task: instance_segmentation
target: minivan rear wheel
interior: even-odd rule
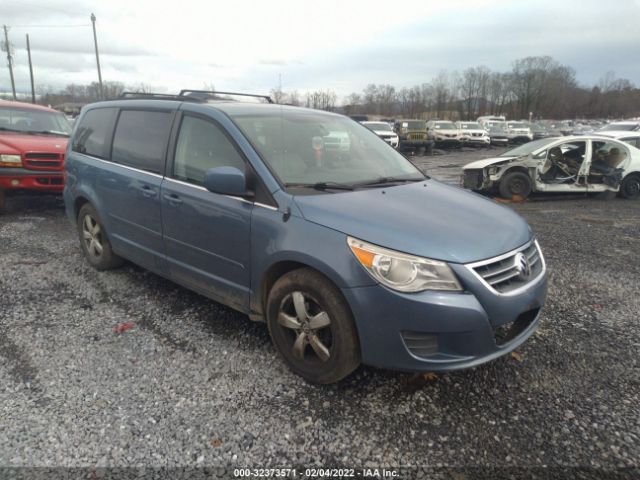
[[[527,198],[531,193],[532,187],[530,177],[526,173],[518,171],[508,172],[501,180],[499,184],[499,192],[501,197],[511,199],[517,196],[524,198]]]
[[[267,322],[272,341],[287,364],[292,371],[313,383],[326,384],[337,382],[353,372],[360,364],[360,351],[357,333],[351,312],[346,301],[336,286],[322,275],[312,269],[305,268],[289,272],[276,281],[268,296],[267,305]]]
[[[87,203],[82,206],[78,215],[77,224],[78,232],[82,250],[85,257],[93,267],[99,270],[106,270],[116,268],[123,264],[123,259],[115,254],[113,251],[105,230],[96,211],[92,205]]]

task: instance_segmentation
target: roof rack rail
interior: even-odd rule
[[[120,94],[119,99],[154,99],[152,98],[161,99],[187,101],[201,102],[203,100],[196,97],[185,97],[180,95],[159,93],[145,92],[133,92],[125,91]]]
[[[270,96],[266,95],[253,94],[236,92],[213,91],[205,90],[198,90],[184,89],[179,92],[179,97],[185,97],[189,98],[191,93],[199,94],[220,95],[228,95],[245,96],[250,97],[261,98],[265,100],[269,103],[274,103]]]

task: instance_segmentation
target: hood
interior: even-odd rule
[[[49,135],[41,135],[27,134],[8,132],[0,132],[0,153],[19,154],[30,152],[64,153],[66,149],[68,138],[59,136]]]
[[[497,157],[479,160],[470,163],[463,166],[463,170],[470,169],[482,169],[488,166],[502,163],[506,163],[513,160],[519,157],[515,156],[510,157]]]
[[[488,133],[484,130],[480,129],[463,129],[459,131],[463,134],[469,133],[469,134],[473,133],[486,134]]]
[[[397,136],[397,134],[396,133],[392,131],[382,130],[374,130],[374,133],[378,134],[376,135],[393,136]]]
[[[434,134],[448,134],[446,135],[453,134],[458,134],[460,131],[456,129],[434,129],[432,130]]]
[[[387,188],[366,189],[343,193],[296,196],[295,201],[305,219],[368,242],[402,252],[455,263],[467,263],[493,257],[521,246],[531,238],[532,234],[526,222],[512,210],[476,194],[432,180]]]

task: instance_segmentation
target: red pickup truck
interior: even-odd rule
[[[0,100],[0,210],[4,207],[5,193],[23,190],[38,191],[61,192],[64,186],[63,175],[64,157],[71,126],[63,114],[55,110],[41,106],[25,103]]]

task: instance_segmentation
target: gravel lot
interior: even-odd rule
[[[271,345],[266,326],[130,264],[117,271],[97,273],[82,259],[76,235],[64,215],[61,199],[53,196],[8,198],[6,213],[0,215],[0,466],[184,467],[199,466],[232,467],[318,466],[373,467],[406,466],[427,468],[426,475],[463,479],[493,473],[544,478],[567,475],[585,478],[637,478],[640,473],[640,324],[640,202],[579,197],[536,199],[512,206],[532,224],[546,256],[550,274],[549,298],[539,331],[516,354],[468,371],[451,373],[434,378],[363,368],[337,386],[319,387],[308,384],[288,371]],[[462,163],[497,152],[482,150],[415,159],[430,175],[456,184]],[[136,327],[122,334],[113,333],[115,325],[132,321]],[[420,476],[418,470],[411,470],[406,478]]]

